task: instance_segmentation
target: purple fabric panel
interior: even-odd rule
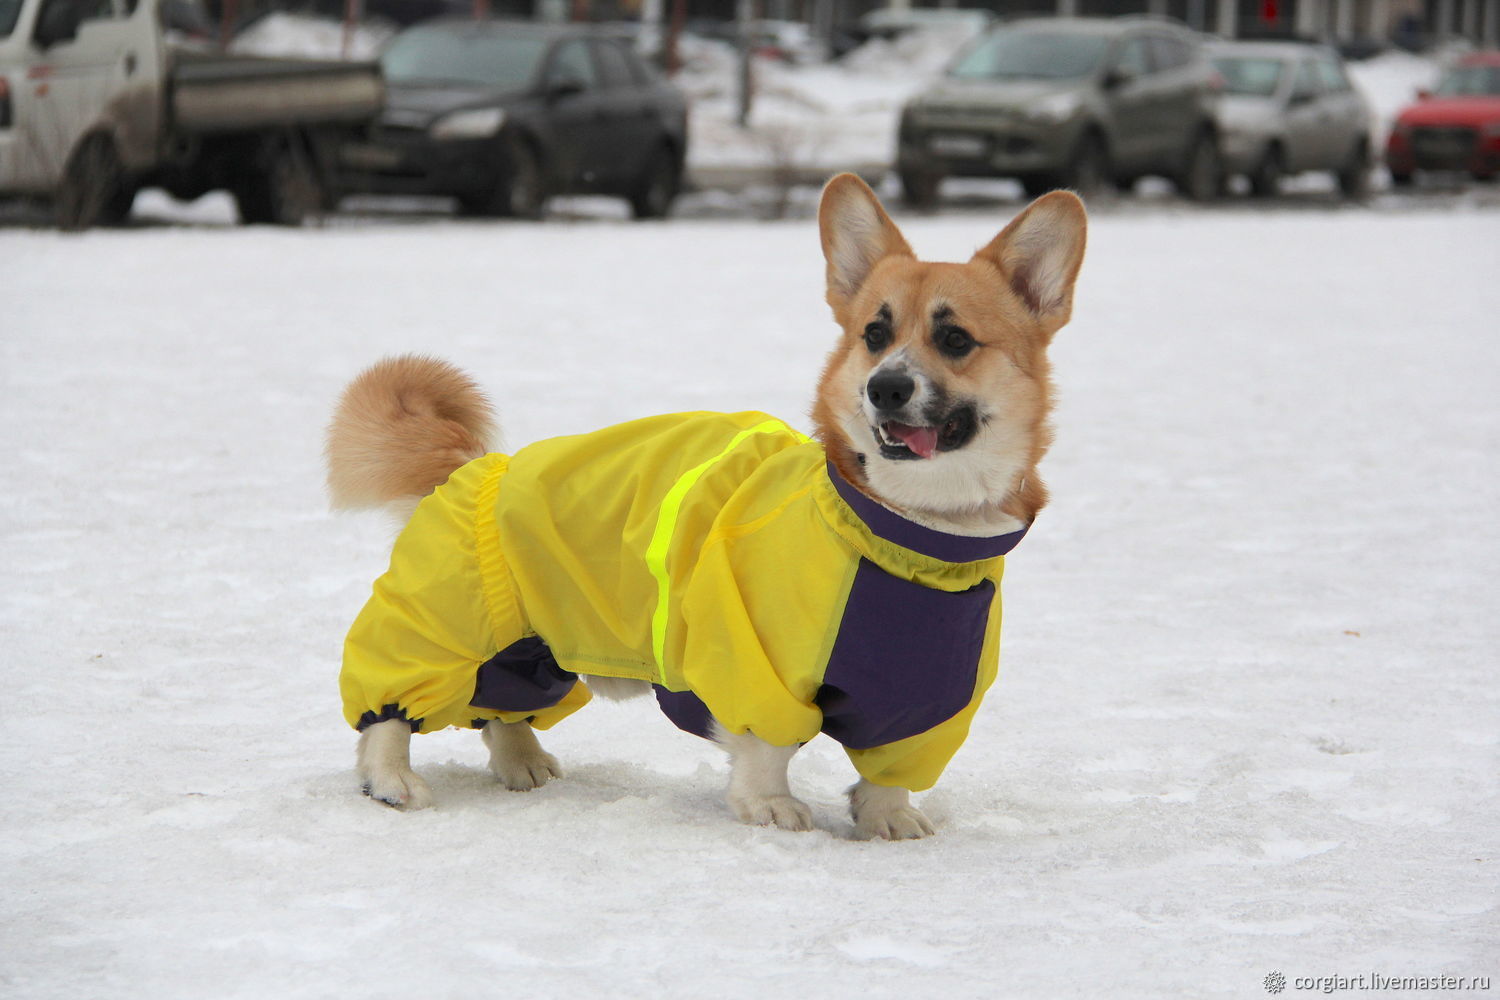
[[[711,740],[710,729],[712,717],[706,706],[696,695],[689,691],[673,692],[659,686],[655,686],[655,694],[662,711],[680,730]]]
[[[999,536],[973,537],[950,534],[917,524],[882,506],[862,493],[844,479],[829,462],[827,473],[838,493],[873,534],[904,548],[948,562],[970,562],[1007,554],[1019,544],[1029,528]]]
[[[556,705],[567,695],[577,681],[577,675],[561,668],[542,639],[537,636],[528,636],[508,646],[478,668],[472,706],[502,711],[535,711]]]
[[[864,749],[884,745],[922,733],[957,714],[972,698],[995,586],[988,580],[962,593],[938,591],[888,574],[866,559],[860,561],[817,700],[824,714],[823,731],[851,749]]]

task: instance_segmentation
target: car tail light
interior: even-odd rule
[[[1409,145],[1411,129],[1410,125],[1398,121],[1393,126],[1388,139],[1388,148],[1404,149]]]
[[[6,128],[10,127],[12,119],[9,81],[5,77],[0,75],[0,128]]]

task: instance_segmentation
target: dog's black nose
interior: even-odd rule
[[[894,411],[899,409],[911,399],[915,391],[915,382],[909,375],[894,371],[886,371],[877,374],[868,381],[866,388],[867,396],[878,411]]]

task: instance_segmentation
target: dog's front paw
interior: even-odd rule
[[[364,786],[365,793],[374,799],[394,807],[409,811],[429,808],[435,803],[432,793],[426,781],[407,768],[373,769],[367,777]]]
[[[502,758],[492,755],[490,766],[493,773],[506,788],[513,791],[528,791],[540,787],[553,778],[560,778],[564,775],[559,763],[553,755],[539,749],[533,754],[513,755]]]
[[[918,839],[935,833],[935,828],[926,816],[909,802],[909,793],[906,789],[881,786],[862,780],[849,791],[852,816],[855,824],[856,836],[860,839],[874,839],[895,840]]]
[[[485,725],[482,736],[490,751],[490,769],[505,787],[513,791],[528,791],[540,787],[553,778],[562,778],[563,772],[556,758],[542,748],[529,724],[523,722],[508,724],[494,720]]]
[[[739,795],[730,797],[730,805],[739,819],[746,824],[765,826],[773,825],[781,829],[796,832],[805,832],[813,829],[811,810],[806,804],[789,795]]]

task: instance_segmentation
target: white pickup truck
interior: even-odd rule
[[[242,222],[296,225],[337,200],[334,168],[337,147],[377,116],[384,102],[384,85],[376,63],[275,59],[213,54],[207,44],[184,44],[173,23],[192,0],[0,0],[0,195],[51,199],[59,226],[74,229],[124,220],[139,187],[160,185],[179,198],[194,198],[212,189],[228,189],[237,200]]]

